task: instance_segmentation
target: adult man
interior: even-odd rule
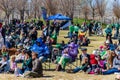
[[[90,56],[87,52],[87,48],[83,48],[81,49],[82,53],[80,56],[80,62],[82,62],[83,58],[87,57],[89,62],[90,60]]]
[[[38,59],[38,54],[33,52],[32,55],[32,61],[33,59],[32,64],[33,66],[32,71],[25,72],[24,77],[28,78],[31,77],[35,78],[40,77],[44,76],[43,75],[43,70],[41,61]]]
[[[91,36],[93,27],[93,25],[94,27],[93,22],[90,22],[88,26],[89,34],[89,36]]]

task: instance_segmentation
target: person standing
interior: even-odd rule
[[[55,32],[58,36],[59,34],[59,33],[61,25],[59,22],[56,22],[55,27]]]
[[[88,26],[89,34],[89,36],[91,36],[93,27],[93,25],[94,27],[93,22],[90,22]]]
[[[2,46],[5,45],[5,30],[2,26],[2,23],[0,21],[0,49],[2,49]]]
[[[74,31],[73,21],[72,23],[69,27],[69,35],[71,39]]]
[[[78,24],[75,26],[74,27],[75,34],[77,34],[78,36],[79,30]]]
[[[115,38],[118,38],[120,25],[119,23],[116,23],[115,26],[116,31],[115,34]]]
[[[108,26],[107,24],[107,28],[105,29],[106,37],[106,41],[108,38],[109,35],[111,40],[112,35],[112,29],[109,24]]]

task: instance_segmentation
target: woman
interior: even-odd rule
[[[112,74],[116,72],[120,72],[120,52],[116,54],[118,55],[114,58],[113,63],[113,67],[112,68],[108,70],[103,72],[103,75]]]
[[[109,69],[113,67],[113,61],[116,56],[116,53],[113,51],[109,51],[107,61],[107,66],[106,64],[107,68],[108,69]]]
[[[62,53],[62,56],[58,58],[57,59],[57,60],[58,65],[56,69],[58,72],[61,65],[64,71],[65,70],[66,64],[71,61],[73,61],[71,62],[75,61],[76,56],[77,58],[78,50],[78,46],[72,42],[73,43],[69,44],[68,48],[65,48]]]
[[[22,64],[22,69],[20,69],[19,73],[22,74],[27,71],[31,71],[32,69],[32,62],[31,51],[26,51],[25,54],[25,59]]]

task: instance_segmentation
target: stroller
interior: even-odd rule
[[[102,27],[100,26],[98,26],[96,30],[97,37],[98,36],[104,36],[103,33]]]

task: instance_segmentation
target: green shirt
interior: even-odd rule
[[[24,60],[23,65],[22,63],[22,68],[24,68],[28,67],[32,69],[32,58],[27,59],[29,60]]]
[[[79,32],[79,27],[78,26],[74,26],[74,30],[75,32]]]
[[[4,52],[3,51],[2,56],[7,56],[8,54],[8,52]]]
[[[69,25],[69,30],[70,32],[74,32],[74,26],[72,24],[70,27]]]
[[[56,34],[52,34],[51,37],[53,39],[56,41],[57,41],[57,35]]]
[[[116,25],[115,23],[115,28],[118,29],[120,28],[120,24],[118,22]]]

